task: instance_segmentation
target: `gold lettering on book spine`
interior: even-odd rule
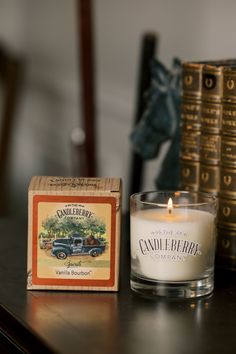
[[[221,128],[222,118],[222,105],[219,103],[215,103],[203,102],[202,104],[201,117],[201,130],[207,132],[215,134],[219,133]]]
[[[213,87],[213,85],[214,83],[212,78],[206,78],[205,80],[205,84],[208,89]]]
[[[230,198],[236,198],[236,168],[225,166],[222,163],[220,171],[220,186],[221,194],[222,196],[226,196]]]
[[[218,217],[218,224],[223,227],[234,227],[236,232],[236,200],[225,198],[222,197],[222,193],[221,196],[219,198]]]
[[[221,155],[220,160],[221,158],[221,163],[224,165],[235,167],[236,167],[236,137],[230,136],[226,136],[222,135],[221,144]]]
[[[191,98],[198,99],[201,97],[202,75],[202,70],[203,64],[197,63],[187,62],[182,64],[182,79],[183,93],[183,97],[187,97]]]
[[[198,130],[188,129],[184,126],[183,126],[181,131],[181,135],[180,154],[181,158],[188,160],[192,160],[199,161],[200,154],[199,150],[200,142],[200,131]]]
[[[230,247],[230,241],[229,240],[223,239],[222,242],[222,246],[227,249]]]
[[[230,176],[225,175],[227,176],[223,176],[223,180],[225,185],[227,186],[231,186],[230,185],[232,182],[232,177]]]
[[[202,172],[201,175],[201,180],[205,183],[209,181],[209,173],[207,172]]]
[[[181,118],[182,124],[188,125],[194,129],[196,129],[200,127],[200,101],[195,100],[195,101],[185,97],[182,98],[181,111]]]
[[[214,164],[218,164],[220,161],[220,143],[221,139],[220,135],[214,134],[201,134],[200,139],[200,161],[204,163]]]
[[[200,172],[199,189],[200,191],[205,192],[213,193],[217,195],[219,191],[220,179],[219,166],[217,165],[210,165],[201,163],[200,166]]]
[[[234,85],[234,81],[235,80],[229,79],[226,84],[228,89],[231,90],[234,88],[235,84]]]
[[[203,70],[203,75],[202,82],[203,80],[202,91],[202,98],[204,101],[215,102],[221,102],[221,100],[223,92],[223,82],[222,75],[223,67],[221,66],[208,65],[204,65]]]
[[[182,175],[185,179],[186,178],[190,176],[190,169],[185,167],[185,168],[182,169]]]
[[[188,190],[196,191],[198,189],[199,171],[199,162],[194,162],[181,159],[180,163],[181,183],[181,188]]]
[[[236,72],[235,68],[229,67],[226,66],[223,71],[223,98],[225,102],[236,102]]]
[[[227,207],[223,207],[223,215],[227,217],[230,216],[231,212],[231,208]]]
[[[191,75],[188,75],[184,76],[184,84],[187,86],[191,86],[193,82],[193,76]]]
[[[222,133],[225,134],[231,135],[236,133],[236,103],[234,104],[226,102],[223,102],[222,122]]]

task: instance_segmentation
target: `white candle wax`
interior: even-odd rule
[[[208,273],[209,267],[212,267],[212,257],[214,257],[214,216],[208,212],[196,210],[183,209],[173,208],[171,214],[164,208],[156,210],[144,210],[135,212],[131,216],[131,247],[132,269],[134,272],[145,278],[149,278],[162,281],[186,281],[204,278]]]

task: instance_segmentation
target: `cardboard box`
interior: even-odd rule
[[[118,291],[120,248],[121,195],[121,180],[117,178],[81,178],[36,176],[31,179],[29,187],[28,214],[28,268],[27,289],[80,290]]]

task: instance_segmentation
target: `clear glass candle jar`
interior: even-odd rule
[[[214,265],[216,234],[215,226],[216,208],[216,198],[210,194],[191,192],[178,191],[174,192],[143,192],[132,195],[130,199],[131,205],[130,225],[131,253],[131,289],[140,294],[148,296],[162,296],[180,298],[192,298],[210,294],[214,287]]]

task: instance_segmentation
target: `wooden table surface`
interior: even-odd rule
[[[75,353],[114,354],[119,353],[152,354],[231,353],[236,353],[236,273],[222,273],[216,272],[215,290],[213,296],[196,300],[179,301],[163,299],[152,301],[138,297],[131,292],[129,282],[128,231],[124,231],[122,235],[122,246],[120,291],[116,293],[44,291],[26,291],[26,267],[27,227],[26,223],[19,220],[0,220],[0,278],[1,282],[0,293],[0,353]]]

